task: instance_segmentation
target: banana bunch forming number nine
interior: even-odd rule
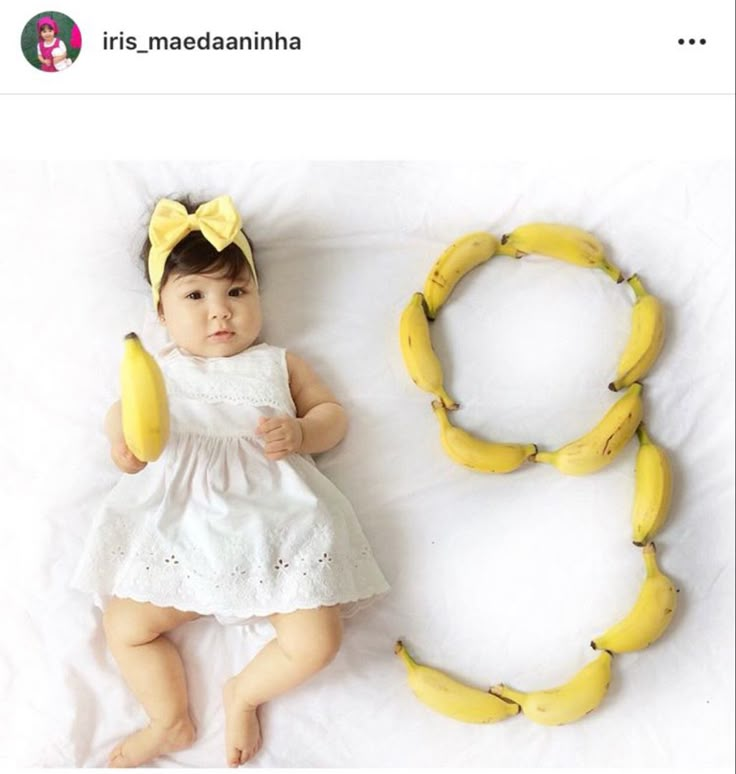
[[[667,518],[671,499],[672,479],[669,461],[665,451],[651,440],[642,421],[636,431],[640,444],[635,463],[635,495],[632,516],[633,541],[636,546],[644,546],[660,531]]]
[[[627,615],[621,620],[591,642],[592,648],[619,653],[636,651],[647,647],[661,637],[671,621],[677,602],[677,592],[671,580],[661,572],[656,561],[655,543],[649,543],[642,550],[647,575],[641,586],[637,600]]]
[[[500,247],[498,239],[487,232],[472,232],[461,237],[444,251],[432,267],[426,280],[423,293],[427,306],[427,318],[433,320],[459,280],[471,270],[494,256]]]
[[[514,444],[485,441],[458,427],[452,426],[445,407],[440,401],[433,401],[432,407],[440,423],[442,445],[449,457],[459,464],[480,472],[505,473],[513,471],[538,452],[535,444]]]
[[[416,292],[400,317],[400,343],[404,361],[411,378],[418,387],[437,396],[448,409],[455,409],[459,406],[444,390],[442,367],[432,347],[427,316],[425,310],[426,303],[422,293]]]
[[[623,449],[635,433],[642,417],[643,410],[641,398],[642,387],[641,383],[634,383],[627,391],[606,413],[593,429],[581,437],[552,452],[538,452],[534,458],[536,462],[548,462],[564,473],[571,475],[585,475],[601,469],[610,463]]]
[[[473,723],[492,723],[520,713],[519,706],[482,690],[463,684],[441,671],[418,663],[413,659],[402,642],[398,641],[395,646],[395,653],[400,656],[406,667],[409,686],[420,701],[435,711],[457,720]]]
[[[545,725],[560,725],[574,722],[590,712],[600,704],[605,696],[610,683],[612,655],[604,650],[598,657],[580,670],[566,683],[551,689],[524,692],[512,689],[504,684],[499,684],[491,687],[491,692],[500,697],[509,699],[519,704],[525,716],[538,723]]]
[[[662,348],[664,336],[664,318],[662,305],[656,297],[646,292],[640,278],[636,274],[626,280],[634,291],[636,298],[632,314],[632,325],[629,338],[618,365],[615,380],[609,385],[609,389],[616,391],[628,386],[641,379],[647,374],[657,358]]]
[[[584,268],[599,268],[618,283],[623,281],[623,275],[619,269],[612,264],[605,254],[603,246],[595,236],[579,228],[563,224],[549,223],[532,223],[517,228],[509,234],[503,235],[499,252],[514,257],[522,257],[527,254],[534,253],[558,259]]]
[[[593,711],[603,700],[610,684],[613,654],[644,649],[661,637],[673,619],[679,590],[657,565],[655,545],[651,541],[666,522],[671,499],[672,478],[669,460],[664,450],[652,441],[643,422],[642,379],[647,375],[663,347],[664,319],[662,304],[647,291],[636,273],[627,280],[635,295],[630,333],[609,389],[624,392],[590,431],[554,451],[539,451],[535,444],[503,443],[483,440],[452,424],[447,412],[460,407],[445,391],[441,364],[432,348],[429,327],[455,286],[470,270],[498,254],[518,258],[533,252],[587,268],[599,268],[619,284],[625,280],[620,270],[610,262],[599,239],[580,228],[554,223],[529,223],[503,236],[500,241],[486,232],[472,232],[457,239],[437,259],[425,281],[423,293],[415,293],[400,319],[400,340],[403,357],[411,378],[420,388],[436,396],[431,405],[439,422],[442,447],[452,460],[475,471],[503,474],[517,469],[526,461],[549,463],[567,475],[585,475],[602,469],[618,456],[635,433],[639,441],[635,472],[635,493],[631,519],[633,543],[641,548],[646,572],[634,604],[625,616],[589,643],[599,654],[565,683],[550,689],[524,692],[499,683],[486,692],[461,683],[442,671],[417,663],[400,640],[394,648],[406,666],[409,685],[418,699],[434,711],[467,723],[492,723],[522,712],[533,721],[548,726],[570,723]]]

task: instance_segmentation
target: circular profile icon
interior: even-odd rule
[[[53,73],[68,69],[78,58],[82,45],[82,37],[78,26],[68,15],[55,11],[46,11],[33,16],[24,26],[21,36],[21,47],[26,60],[38,71]]]

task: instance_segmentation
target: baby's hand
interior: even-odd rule
[[[126,473],[133,474],[138,473],[146,467],[147,463],[136,458],[128,448],[124,439],[113,444],[111,448],[111,455],[114,462],[120,470]]]
[[[264,453],[269,460],[279,460],[292,453],[298,452],[303,442],[303,428],[298,419],[288,416],[267,418],[261,417],[255,434],[263,437],[265,441]]]

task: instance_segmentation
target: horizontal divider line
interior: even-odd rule
[[[121,92],[0,92],[0,96],[193,96],[202,97],[235,96],[297,96],[312,97],[335,96],[357,96],[361,97],[380,96],[395,96],[399,97],[416,96],[422,97],[429,96],[454,97],[479,96],[598,96],[604,97],[624,96],[736,96],[736,92],[570,92],[448,92],[279,92]]]

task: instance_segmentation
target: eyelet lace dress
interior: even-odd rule
[[[318,469],[309,455],[292,454],[276,462],[265,458],[262,439],[254,434],[260,417],[297,413],[289,390],[285,350],[262,343],[231,357],[200,358],[169,344],[158,358],[167,386],[171,418],[170,440],[162,456],[135,475],[123,475],[97,513],[72,580],[72,587],[93,593],[98,604],[111,595],[215,616],[224,623],[237,623],[275,613],[339,604],[345,616],[389,588],[348,500]]]

